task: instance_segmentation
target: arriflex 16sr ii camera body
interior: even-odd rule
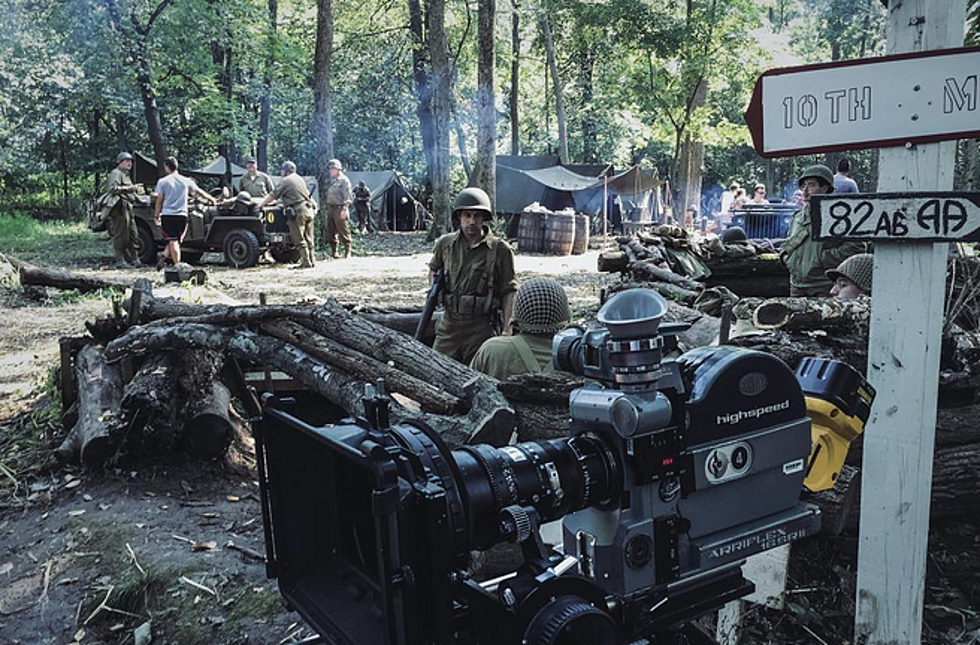
[[[663,358],[679,328],[659,325],[667,305],[656,292],[635,289],[612,298],[599,312],[600,330],[564,332],[555,338],[555,366],[585,375],[588,383],[571,394],[569,437],[498,448],[482,445],[449,450],[434,432],[421,425],[388,425],[386,397],[381,386],[366,394],[364,419],[316,428],[293,417],[284,401],[268,401],[258,443],[270,576],[278,577],[282,594],[326,642],[341,645],[544,645],[712,642],[689,620],[753,590],[739,568],[745,557],[817,532],[819,511],[799,502],[810,444],[810,426],[800,385],[784,363],[767,354],[730,348],[702,348],[672,360]],[[479,582],[467,573],[471,553],[507,541],[520,542],[525,563],[513,574]],[[561,519],[564,543],[555,551],[542,544],[539,524]]]

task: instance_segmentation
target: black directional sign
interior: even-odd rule
[[[980,241],[980,193],[929,192],[925,193],[899,193],[824,195],[811,197],[811,234],[814,239],[885,240],[904,240],[925,242]]]

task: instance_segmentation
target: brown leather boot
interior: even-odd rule
[[[344,258],[347,259],[351,258],[352,254],[351,249],[351,245],[347,244],[348,245],[344,245]]]
[[[331,253],[331,257],[334,259],[338,259],[339,257],[337,253],[337,248],[336,243],[331,243],[330,245]]]

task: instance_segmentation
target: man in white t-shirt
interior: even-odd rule
[[[187,229],[188,217],[188,198],[190,193],[194,193],[210,204],[217,204],[216,200],[199,188],[191,178],[180,175],[178,171],[178,160],[171,155],[164,162],[167,173],[156,185],[155,220],[156,224],[161,227],[167,246],[164,252],[164,260],[169,259],[175,265],[180,262],[180,243]]]

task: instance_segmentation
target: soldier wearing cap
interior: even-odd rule
[[[300,262],[296,268],[313,268],[315,263],[314,252],[314,221],[316,209],[315,204],[303,178],[297,174],[295,162],[286,161],[281,166],[280,173],[282,178],[275,190],[266,196],[260,206],[262,208],[277,200],[281,203],[289,226],[291,239],[300,252]]]
[[[825,165],[815,165],[806,169],[798,181],[804,201],[803,209],[794,214],[786,241],[783,246],[780,255],[790,274],[790,296],[814,297],[829,295],[834,282],[825,274],[828,269],[835,269],[843,260],[864,250],[863,243],[832,241],[813,241],[810,236],[811,221],[810,198],[816,194],[825,194],[834,192],[833,172]]]
[[[494,337],[484,341],[469,365],[474,369],[501,380],[516,375],[528,373],[553,373],[552,344],[554,335],[566,327],[570,321],[571,315],[565,290],[556,280],[549,278],[534,278],[520,285],[515,298],[513,320],[514,335]]]
[[[101,209],[100,216],[103,220],[108,220],[116,262],[119,266],[136,266],[138,262],[137,244],[138,240],[138,232],[132,210],[137,190],[141,188],[141,184],[133,184],[129,174],[133,165],[133,156],[127,152],[120,152],[116,158],[116,166],[109,174],[105,182],[100,200]]]
[[[430,282],[439,268],[445,269],[445,280],[442,298],[445,312],[436,329],[436,337],[433,348],[463,363],[469,363],[483,342],[495,334],[495,317],[500,312],[501,332],[509,333],[517,285],[514,267],[513,252],[506,242],[495,237],[487,224],[493,213],[487,193],[477,188],[467,188],[459,193],[454,203],[453,220],[458,227],[457,231],[442,236],[436,241],[430,263]]]
[[[349,258],[351,254],[351,236],[349,222],[349,207],[352,201],[352,189],[350,180],[342,171],[342,163],[337,159],[330,159],[328,165],[331,180],[327,190],[326,239],[331,249],[331,256],[338,259],[337,244],[338,237],[344,249],[343,254],[345,258]]]
[[[274,191],[274,186],[270,177],[266,174],[258,170],[254,159],[250,158],[246,158],[244,164],[247,172],[240,178],[240,191],[245,191],[252,197],[259,198],[263,198]]]
[[[827,277],[835,282],[830,292],[833,297],[842,300],[855,299],[864,296],[870,296],[872,291],[874,255],[866,253],[861,253],[850,257],[843,261],[837,268],[826,271]]]

